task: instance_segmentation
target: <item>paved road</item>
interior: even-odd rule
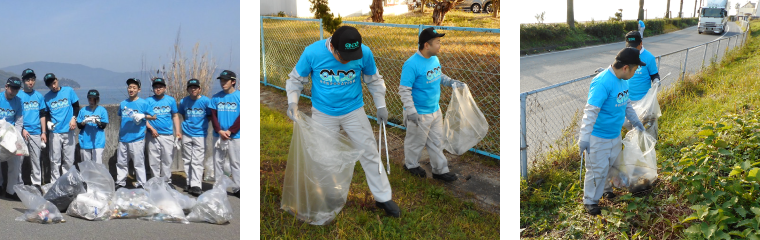
[[[591,78],[528,96],[526,103],[526,113],[529,166],[538,154],[547,150],[564,131],[571,136],[577,135],[578,127],[566,128],[574,123],[578,123],[582,114],[581,110],[585,103]],[[612,63],[617,52],[626,46],[623,42],[609,44],[536,55],[521,57],[520,62],[520,91],[525,92],[564,82],[593,74],[594,70],[600,67],[607,67]],[[672,33],[650,37],[644,36],[643,46],[656,57],[698,45],[718,39],[724,39],[740,34],[740,27],[734,23],[729,23],[729,30],[724,34],[698,34],[696,27],[692,27]],[[718,60],[723,56],[726,46],[732,47],[736,45],[737,36],[729,40],[725,40],[689,50],[686,68],[687,73],[697,72],[703,64],[709,64],[711,57],[716,56]],[[670,77],[663,79],[663,86],[667,87],[675,81],[682,70],[683,62],[687,56],[685,51],[661,57],[658,66],[661,77],[671,73]],[[575,114],[579,115],[573,120]]]

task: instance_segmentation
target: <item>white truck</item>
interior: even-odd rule
[[[699,34],[704,32],[706,33],[710,32],[720,34],[726,30],[728,21],[728,14],[727,10],[728,6],[728,0],[706,0],[700,8],[699,13],[699,17],[698,30]]]

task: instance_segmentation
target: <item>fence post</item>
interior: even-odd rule
[[[320,33],[320,40],[324,39],[323,36],[323,22],[321,18],[319,19]]]
[[[266,60],[264,35],[263,20],[264,19],[262,15],[260,18],[261,39],[261,49],[262,53],[261,53],[263,69],[264,77],[264,84],[266,85],[268,84],[267,80],[266,67]]]
[[[720,40],[716,43],[718,44],[716,48],[715,58],[713,59],[716,59],[712,62],[714,63],[718,61],[717,56],[718,58],[718,53],[720,48],[720,44],[721,40]]]
[[[526,128],[526,100],[527,94],[523,93],[520,96],[520,158],[521,172],[520,174],[522,178],[527,180],[528,175],[527,166],[527,156],[526,133],[527,135]]]
[[[688,59],[689,50],[691,49],[687,48],[686,50],[684,63],[683,65],[683,69],[681,81],[683,81],[685,76],[685,72],[687,67]]]
[[[704,64],[706,59],[706,54],[708,50],[709,43],[705,43],[705,48],[703,57],[702,68],[703,69],[705,68]]]

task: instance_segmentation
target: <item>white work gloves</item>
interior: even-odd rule
[[[407,116],[407,122],[411,122],[415,124],[415,125],[419,125],[419,115],[416,113],[412,113],[408,115]]]
[[[590,148],[590,143],[587,141],[580,141],[579,144],[579,154],[582,159],[584,151],[588,152]]]
[[[99,122],[98,118],[94,116],[91,116],[86,118],[81,122],[84,123],[95,123]]]
[[[635,128],[640,131],[643,132],[645,131],[645,127],[643,125],[640,121],[636,121],[638,122],[632,123]]]
[[[55,124],[53,122],[49,121],[47,123],[48,130],[51,131],[55,128]]]
[[[224,151],[228,149],[229,145],[229,141],[225,140],[222,140],[221,136],[216,142],[215,145],[216,148],[220,148],[219,149]]]
[[[296,120],[296,114],[298,110],[298,106],[297,103],[289,103],[287,112],[287,116],[293,121],[295,122]]]
[[[145,114],[139,113],[135,113],[132,109],[128,109],[125,105],[124,109],[127,110],[127,116],[131,118],[135,123],[136,124],[140,124],[141,121],[145,118]]]
[[[377,113],[378,123],[382,125],[384,125],[387,123],[388,115],[388,111],[386,107],[382,107],[382,108],[377,109]]]
[[[179,139],[179,137],[178,139],[175,135],[174,143],[174,147],[176,150],[180,150],[181,148],[181,143]]]
[[[451,83],[451,87],[453,88],[460,87],[464,87],[465,85],[466,84],[458,80],[453,80],[452,78]]]

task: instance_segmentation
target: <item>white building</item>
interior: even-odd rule
[[[758,9],[758,5],[757,3],[747,2],[746,4],[742,6],[738,9],[737,18],[743,18],[747,20],[751,18],[756,18],[760,17],[757,10]]]

